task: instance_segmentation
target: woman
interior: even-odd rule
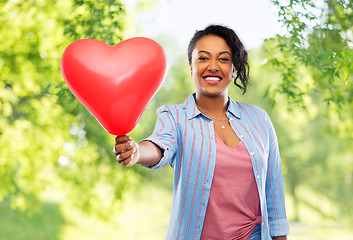
[[[191,40],[188,49],[188,56],[191,73],[196,90],[182,105],[165,105],[157,110],[158,118],[154,131],[150,137],[137,144],[129,136],[117,136],[114,149],[118,162],[123,166],[131,166],[137,163],[152,169],[162,167],[168,163],[174,168],[173,200],[171,210],[171,215],[166,239],[285,239],[289,229],[285,211],[283,179],[276,135],[271,122],[266,112],[255,106],[234,101],[228,97],[228,87],[234,77],[234,83],[245,92],[248,81],[248,72],[247,53],[234,31],[224,26],[212,25],[203,30],[197,31]]]

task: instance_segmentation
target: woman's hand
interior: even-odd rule
[[[137,163],[139,159],[139,148],[138,144],[131,139],[131,137],[125,135],[123,136],[117,136],[115,140],[115,145],[113,149],[113,151],[116,156],[116,158],[120,165],[124,167],[129,167]]]

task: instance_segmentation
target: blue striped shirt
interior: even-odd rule
[[[210,192],[215,167],[216,153],[215,135],[213,121],[198,110],[195,101],[195,94],[191,94],[184,104],[174,105],[164,105],[157,110],[158,117],[154,131],[151,136],[146,139],[153,142],[164,150],[163,156],[159,163],[149,168],[156,169],[168,164],[174,169],[173,198],[169,223],[166,239],[200,239],[203,224]],[[258,107],[252,105],[236,102],[230,99],[228,109],[226,114],[233,130],[246,147],[252,162],[253,170],[259,194],[261,210],[261,239],[272,239],[271,236],[287,235],[289,231],[289,224],[286,217],[283,178],[276,134],[272,124],[266,112]]]

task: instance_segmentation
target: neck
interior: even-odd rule
[[[224,114],[227,110],[229,102],[228,98],[228,94],[224,94],[217,96],[212,96],[212,97],[201,94],[196,93],[196,102],[197,106],[206,111],[210,113],[219,114]]]

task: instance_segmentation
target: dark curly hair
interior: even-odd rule
[[[203,30],[196,31],[190,42],[188,46],[188,58],[189,64],[191,64],[192,58],[192,51],[194,50],[196,42],[203,37],[209,35],[215,35],[223,38],[231,50],[232,56],[232,61],[236,71],[236,76],[234,80],[234,84],[238,87],[243,90],[243,95],[247,89],[249,74],[249,65],[247,61],[248,57],[247,58],[247,53],[242,43],[236,34],[233,30],[227,27],[220,25],[210,25]],[[237,82],[238,78],[241,82],[239,85]]]

